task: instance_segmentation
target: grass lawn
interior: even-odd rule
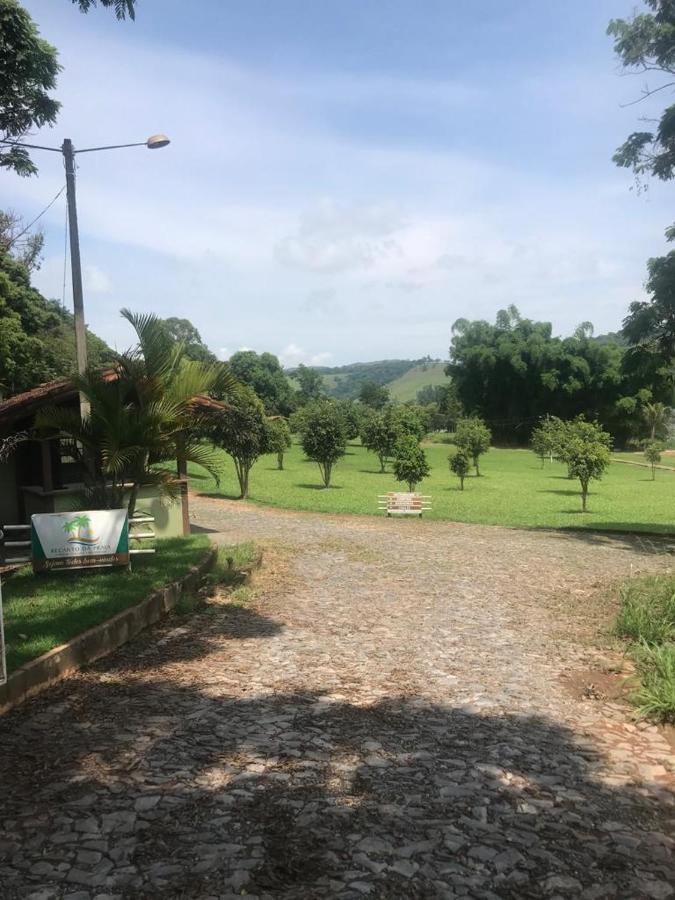
[[[174,538],[156,541],[156,555],[133,558],[131,573],[124,569],[95,569],[40,575],[34,575],[28,566],[2,582],[8,671],[12,670],[123,610],[141,601],[153,590],[179,578],[204,557],[209,545],[207,535],[193,535],[186,538]]]
[[[615,458],[629,461],[639,463],[643,465],[648,465],[643,452],[627,452],[625,453],[617,453],[613,454]],[[659,465],[671,468],[675,468],[675,454],[670,452],[668,453],[662,453]]]
[[[425,448],[432,470],[431,475],[417,489],[432,496],[433,512],[427,514],[429,518],[520,527],[579,528],[675,532],[675,475],[662,471],[652,483],[649,469],[612,463],[602,482],[593,482],[589,498],[589,512],[582,514],[578,482],[567,480],[565,467],[558,463],[546,463],[544,469],[532,452],[521,450],[492,450],[481,459],[481,478],[467,477],[463,493],[458,490],[458,479],[449,472],[447,460],[449,446],[441,444],[426,444]],[[317,465],[304,459],[301,449],[297,444],[286,454],[284,471],[277,471],[273,456],[262,457],[255,466],[250,477],[250,500],[271,506],[334,513],[377,514],[377,494],[404,489],[389,472],[380,475],[376,458],[358,444],[348,446],[348,455],[335,466],[332,488],[322,490]],[[211,477],[198,468],[191,469],[191,487],[198,492],[236,498],[238,490],[233,466],[229,457],[223,453],[223,472],[220,487],[216,487]]]

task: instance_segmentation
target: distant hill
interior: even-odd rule
[[[449,384],[449,380],[445,373],[445,362],[432,362],[418,365],[410,369],[401,376],[386,385],[393,399],[404,402],[416,399],[418,391],[427,386],[439,386]]]
[[[328,396],[343,399],[356,399],[363,384],[369,382],[388,387],[394,399],[403,400],[414,400],[418,390],[427,385],[445,384],[444,363],[427,357],[415,360],[405,360],[395,359],[361,363],[354,363],[337,367],[313,367],[323,375],[325,390]],[[289,376],[293,370],[286,370]]]

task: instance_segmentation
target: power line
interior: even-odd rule
[[[44,209],[16,236],[9,242],[8,247],[9,248],[25,234],[29,231],[32,226],[46,213],[61,195],[65,189],[66,185],[64,184],[56,195]]]

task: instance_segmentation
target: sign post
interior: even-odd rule
[[[31,541],[33,570],[37,572],[96,567],[129,565],[129,525],[126,509],[104,510],[80,511],[73,513],[34,514],[31,518]]]

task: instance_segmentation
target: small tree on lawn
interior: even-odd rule
[[[596,424],[578,420],[571,423],[573,432],[569,436],[566,446],[566,460],[570,477],[579,479],[581,485],[582,511],[587,512],[587,497],[590,480],[600,480],[610,462],[610,436]]]
[[[397,480],[408,484],[409,491],[414,492],[417,484],[429,475],[430,471],[425,452],[420,446],[418,441],[413,435],[403,435],[397,442],[394,449],[393,470]]]
[[[330,486],[332,470],[337,460],[345,455],[347,440],[344,419],[339,409],[335,404],[325,400],[307,408],[301,440],[302,446],[306,456],[318,464],[325,489]]]
[[[552,462],[558,446],[560,437],[560,420],[555,417],[546,416],[544,420],[533,430],[531,438],[531,450],[540,458],[543,469],[546,457]]]
[[[459,420],[455,434],[455,444],[467,454],[472,460],[476,470],[476,475],[480,477],[479,462],[480,456],[489,450],[491,439],[491,432],[480,417],[470,417]]]
[[[650,441],[645,445],[644,456],[651,466],[652,480],[655,480],[655,476],[656,466],[661,462],[661,453],[663,446],[659,441]]]
[[[470,470],[471,462],[470,458],[464,450],[458,449],[453,455],[452,453],[448,456],[450,469],[460,479],[460,490],[464,490],[464,480],[468,475]]]
[[[268,425],[263,404],[252,389],[243,385],[239,392],[221,415],[217,424],[210,431],[210,436],[213,443],[224,450],[233,460],[240,490],[240,499],[246,499],[248,495],[250,470],[259,457],[269,451],[268,438]]]
[[[384,474],[388,458],[392,456],[397,439],[401,436],[392,419],[382,412],[374,412],[364,417],[361,428],[361,442],[366,449],[376,454],[380,464],[380,472]]]
[[[277,466],[278,470],[283,470],[284,466],[284,454],[292,445],[291,432],[288,424],[286,420],[282,418],[269,418],[267,421],[267,430],[268,436],[267,449],[269,453],[276,453],[277,457]]]

